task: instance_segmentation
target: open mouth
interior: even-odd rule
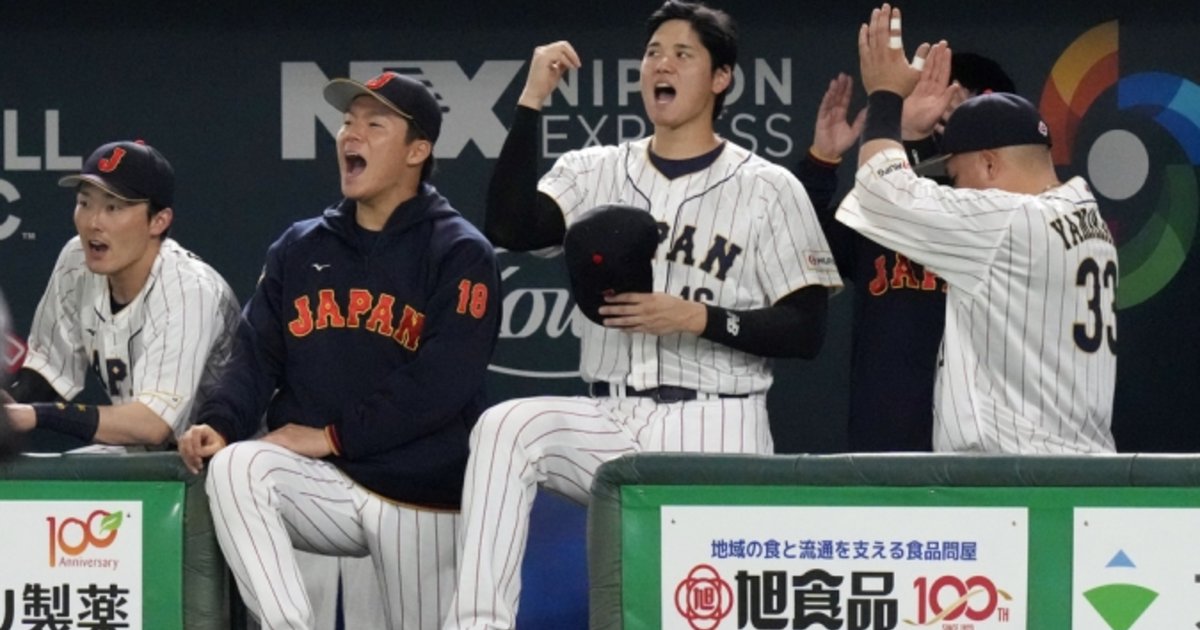
[[[355,176],[362,173],[365,169],[366,165],[366,160],[357,154],[353,153],[347,153],[344,157],[346,174],[350,176]]]
[[[659,103],[668,103],[674,100],[676,93],[676,91],[674,87],[668,84],[662,83],[655,85],[654,92],[655,101]]]
[[[93,253],[98,254],[102,254],[108,251],[109,247],[108,245],[102,242],[94,240],[89,240],[87,243],[88,250]]]

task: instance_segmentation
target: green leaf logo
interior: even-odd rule
[[[116,530],[120,527],[123,521],[123,512],[117,511],[119,512],[111,513],[103,518],[100,525],[100,534]]]
[[[1094,588],[1083,593],[1084,596],[1112,630],[1129,630],[1159,595],[1155,592],[1139,585],[1114,583]]]

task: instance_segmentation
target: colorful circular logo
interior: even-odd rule
[[[724,581],[713,567],[702,564],[693,568],[685,579],[678,584],[675,593],[675,605],[678,612],[686,619],[693,630],[713,630],[729,613],[733,604],[733,596],[731,586]]]
[[[1039,110],[1050,126],[1055,164],[1063,166],[1083,160],[1086,173],[1118,245],[1121,271],[1117,299],[1119,309],[1131,307],[1146,301],[1165,288],[1181,268],[1193,244],[1200,205],[1196,173],[1200,160],[1200,86],[1188,79],[1163,72],[1146,72],[1120,77],[1118,63],[1118,21],[1111,21],[1092,28],[1074,41],[1057,60],[1044,87]]]

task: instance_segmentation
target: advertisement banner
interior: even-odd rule
[[[6,481],[0,485],[0,509],[5,515],[5,534],[0,543],[0,630],[53,628],[57,630],[182,629],[182,509],[184,490],[182,483],[146,482],[99,483],[93,482]]]
[[[1200,507],[1200,487],[915,487],[756,485],[625,485],[620,490],[621,627],[627,630],[670,628],[684,630],[802,629],[881,630],[931,628],[938,630],[1147,630],[1200,625]]]
[[[1196,540],[1200,527],[1200,508],[1077,508],[1074,513],[1073,589],[1074,630],[1125,630],[1132,628],[1200,627],[1200,543]]]
[[[912,626],[978,630],[1025,627],[1028,531],[1026,508],[726,506],[662,506],[662,629],[711,630],[727,618],[724,627],[741,628],[825,627],[858,630]]]

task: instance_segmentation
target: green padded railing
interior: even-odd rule
[[[227,570],[215,536],[207,498],[204,489],[204,476],[188,473],[177,453],[161,453],[112,454],[94,455],[81,454],[50,457],[22,457],[0,464],[0,484],[5,480],[114,482],[131,481],[176,481],[184,484],[183,561],[183,617],[185,630],[226,630],[231,627],[228,597]]]
[[[607,630],[623,628],[622,597],[622,489],[628,486],[714,486],[931,487],[1022,487],[1111,488],[1132,487],[1163,488],[1200,487],[1200,456],[1186,455],[1012,456],[989,455],[875,454],[772,456],[672,454],[635,454],[606,463],[599,470],[592,487],[593,496],[588,515],[589,605],[590,628]]]

